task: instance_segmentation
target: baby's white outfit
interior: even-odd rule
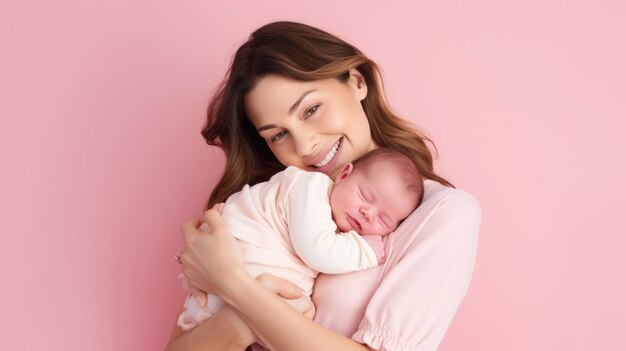
[[[332,219],[329,197],[333,184],[332,180],[323,173],[303,171],[295,167],[290,167],[275,175],[268,181],[251,186],[247,185],[239,192],[229,197],[222,210],[222,219],[238,242],[243,254],[246,269],[252,277],[256,277],[264,272],[289,280],[301,288],[310,296],[315,278],[318,273],[336,274],[352,272],[377,266],[377,259],[374,250],[357,232],[337,233],[337,226]],[[200,309],[196,299],[190,294],[185,302],[184,309],[178,320],[178,326],[185,330],[191,330],[222,307],[223,303],[219,297],[208,295],[208,307]]]

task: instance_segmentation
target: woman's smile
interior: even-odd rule
[[[321,172],[333,178],[344,164],[359,157],[377,147],[372,138],[368,120],[361,104],[361,98],[366,92],[365,84],[360,84],[362,77],[355,69],[347,83],[334,79],[317,80],[310,82],[295,81],[275,75],[268,75],[259,80],[251,91],[247,93],[244,99],[246,114],[278,160],[285,166],[295,166],[305,170]]]
[[[311,165],[315,168],[315,170],[326,174],[330,174],[330,170],[336,165],[339,158],[343,137],[341,137],[331,148],[328,152],[317,157],[316,161],[323,157],[323,159]]]

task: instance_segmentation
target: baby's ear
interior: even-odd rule
[[[353,170],[353,168],[354,168],[352,163],[347,163],[339,174],[335,179],[335,183],[337,183],[339,182],[348,176]]]

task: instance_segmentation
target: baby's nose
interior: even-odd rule
[[[365,207],[361,207],[361,213],[362,215],[366,221],[367,222],[371,222],[373,217],[371,209]]]

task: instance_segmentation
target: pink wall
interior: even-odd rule
[[[215,151],[205,147],[199,133],[208,98],[225,71],[230,55],[255,27],[272,20],[287,19],[308,22],[338,34],[359,46],[383,67],[389,97],[396,110],[424,127],[435,139],[440,152],[439,171],[478,198],[485,212],[476,269],[470,290],[440,350],[624,350],[623,331],[626,320],[624,212],[626,168],[625,116],[626,7],[617,1],[539,1],[409,2],[370,10],[357,1],[320,0],[303,5],[285,1],[211,3],[207,1],[4,1],[0,7],[0,70],[1,239],[0,272],[4,281],[0,301],[0,350],[157,350],[163,347],[184,294],[176,278],[179,268],[172,258],[182,244],[178,226],[200,213],[203,202],[218,176],[224,159]]]

